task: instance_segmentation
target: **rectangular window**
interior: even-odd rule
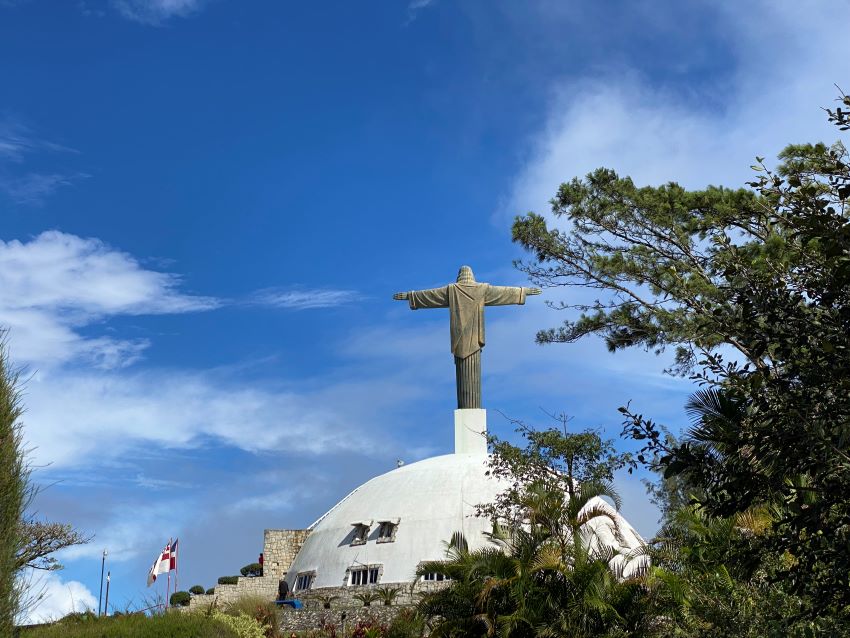
[[[315,572],[310,572],[308,573],[304,573],[297,576],[295,587],[295,591],[302,591],[311,589],[315,576]]]
[[[393,539],[396,527],[394,523],[385,521],[381,523],[378,532],[378,541],[389,541]]]
[[[380,568],[376,566],[372,567],[366,566],[351,569],[349,584],[352,585],[358,585],[377,584],[379,581]]]
[[[369,525],[359,523],[354,525],[354,534],[350,545],[366,544],[370,528]]]
[[[431,572],[433,573],[428,573],[423,576],[423,580],[428,581],[434,581],[434,582],[438,581],[451,580],[450,577],[441,573]]]

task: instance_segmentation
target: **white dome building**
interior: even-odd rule
[[[313,524],[307,537],[285,576],[289,588],[296,593],[322,588],[414,582],[420,562],[445,559],[447,542],[457,530],[464,534],[471,550],[489,544],[485,533],[491,530],[490,520],[474,516],[476,505],[492,502],[503,488],[498,480],[486,475],[486,412],[482,409],[455,410],[455,453],[431,458],[400,467],[370,480],[353,491]],[[613,546],[625,554],[642,545],[643,541],[634,529],[605,502],[595,499],[588,506],[603,504],[617,520],[617,534],[610,523],[600,519],[593,522],[595,536],[599,542]],[[443,575],[429,574],[424,580],[441,580]],[[626,559],[621,555],[614,559],[621,562]],[[626,566],[626,575],[634,567]]]

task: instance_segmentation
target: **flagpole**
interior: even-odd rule
[[[171,550],[173,542],[172,538],[169,539],[168,550],[169,562],[167,574],[167,605],[170,606],[170,595],[171,597],[170,587],[171,579],[170,575],[170,571]]]
[[[101,607],[103,591],[104,570],[105,566],[105,562],[107,555],[107,551],[108,550],[104,549],[102,555],[102,567],[100,581],[99,608],[98,606],[98,616],[101,616]]]
[[[175,593],[177,592],[178,588],[178,564],[179,558],[176,552],[173,552],[175,569],[174,568],[175,574],[175,586],[174,584],[175,589]]]
[[[108,609],[108,605],[109,595],[111,576],[111,572],[107,572],[106,585],[106,595],[104,605],[104,614],[109,617]]]

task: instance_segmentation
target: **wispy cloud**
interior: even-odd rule
[[[358,301],[362,296],[356,291],[350,290],[320,289],[311,290],[295,289],[264,289],[255,294],[252,301],[256,304],[288,309],[301,310],[333,307]]]
[[[113,0],[113,4],[120,13],[126,18],[147,25],[158,26],[173,18],[185,18],[200,11],[206,0]]]
[[[14,202],[19,204],[40,205],[60,187],[72,185],[74,182],[90,176],[84,173],[66,174],[55,173],[51,174],[28,173],[20,177],[0,177],[0,187],[10,198]]]
[[[17,120],[8,116],[0,120],[0,191],[4,192],[12,201],[19,204],[40,205],[49,196],[61,187],[70,185],[89,176],[85,173],[61,171],[46,172],[34,172],[27,168],[27,157],[47,153],[78,153],[75,149],[70,148],[39,138],[26,126]]]
[[[407,12],[407,17],[405,25],[412,23],[418,17],[419,13],[428,7],[434,5],[437,0],[412,0],[408,3]]]

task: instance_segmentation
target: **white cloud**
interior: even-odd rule
[[[28,411],[25,420],[28,442],[35,448],[34,457],[37,463],[52,463],[52,470],[123,457],[135,448],[177,449],[200,447],[209,439],[247,451],[280,450],[307,453],[320,453],[343,449],[367,450],[373,441],[368,432],[360,431],[357,436],[350,436],[351,411],[343,400],[349,391],[346,385],[330,385],[319,391],[256,387],[208,374],[157,369],[133,374],[90,371],[38,372],[26,385]]]
[[[266,289],[258,292],[254,297],[254,303],[281,308],[300,310],[333,307],[359,300],[360,296],[356,291],[350,290],[319,289],[315,290],[298,290]]]
[[[93,324],[121,315],[168,314],[210,310],[223,303],[215,298],[185,294],[176,275],[144,269],[134,257],[96,240],[50,230],[28,241],[0,241],[0,326],[8,327],[12,359],[37,371],[26,383],[27,402],[26,431],[37,464],[51,464],[51,472],[120,458],[134,450],[195,448],[211,441],[252,452],[283,449],[315,454],[341,450],[367,450],[374,441],[371,434],[385,422],[375,418],[383,406],[396,405],[422,391],[395,380],[375,380],[374,374],[317,381],[303,378],[288,384],[242,383],[234,370],[126,369],[141,357],[148,341],[92,333]],[[271,305],[301,309],[336,305],[357,298],[354,291],[321,290],[315,291],[266,291],[259,297]],[[359,418],[368,423],[352,437],[350,424]]]
[[[58,619],[72,612],[82,612],[88,610],[96,610],[98,602],[91,591],[83,584],[75,580],[63,581],[60,574],[55,572],[41,572],[24,575],[30,582],[30,595],[37,595],[41,600],[29,609],[22,620],[21,624],[31,624],[47,622]]]
[[[124,17],[147,25],[159,25],[175,17],[185,18],[199,11],[205,2],[201,0],[113,0],[113,4]]]
[[[834,84],[848,83],[845,61],[850,57],[850,46],[840,20],[833,19],[841,10],[828,3],[755,3],[742,12],[738,3],[718,4],[719,17],[731,32],[727,40],[737,65],[735,73],[710,87],[688,86],[677,92],[654,85],[646,78],[629,69],[610,68],[591,78],[558,84],[553,88],[548,120],[533,143],[529,159],[515,181],[505,205],[494,220],[500,225],[513,216],[531,210],[542,213],[549,211],[548,201],[562,182],[605,165],[633,178],[638,185],[676,181],[692,189],[714,184],[738,187],[753,176],[749,168],[756,155],[772,157],[788,143],[836,139],[837,130],[827,124],[820,108],[831,105],[837,94]]]
[[[217,307],[221,302],[210,297],[188,295],[179,292],[180,279],[176,275],[144,269],[132,256],[109,247],[101,241],[48,230],[28,242],[0,240],[0,325],[11,330],[14,360],[24,363],[53,367],[73,359],[83,359],[102,367],[116,367],[129,364],[139,357],[147,344],[144,340],[125,340],[101,336],[83,337],[80,329],[111,315],[167,314],[207,310]]]

